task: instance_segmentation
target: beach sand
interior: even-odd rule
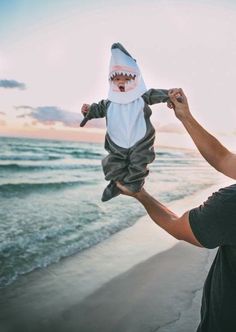
[[[97,246],[63,260],[46,268],[37,270],[21,277],[17,281],[5,288],[0,290],[0,332],[7,332],[62,331],[69,332],[93,332],[97,331],[110,332],[188,332],[195,331],[199,321],[201,296],[203,284],[211,263],[214,258],[216,251],[199,248],[174,239],[163,231],[145,216],[133,226],[116,234]],[[170,207],[180,213],[199,204],[221,186],[215,186],[206,190],[201,193],[173,203]],[[134,252],[131,248],[138,248]]]
[[[172,332],[186,332],[195,331],[199,320],[201,292],[204,280],[215,252],[197,248],[184,243],[179,243],[171,249],[156,255],[115,278],[84,299],[75,301],[74,296],[67,296],[73,290],[69,280],[63,282],[57,282],[56,277],[49,272],[45,282],[45,271],[36,272],[25,278],[24,282],[17,282],[1,293],[0,332],[7,332],[59,331],[88,332],[102,331],[107,332],[143,332],[147,331]],[[40,274],[44,275],[42,280]]]

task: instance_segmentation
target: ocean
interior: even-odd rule
[[[136,223],[139,218],[145,214],[144,208],[132,198],[121,196],[117,197],[105,203],[101,202],[101,195],[107,183],[104,179],[101,164],[101,160],[106,154],[102,144],[18,138],[1,137],[0,143],[0,287],[5,287],[13,282],[20,276],[41,267],[45,267],[62,259],[92,247],[125,228],[130,227]],[[196,151],[156,147],[156,159],[150,166],[150,173],[146,181],[146,188],[164,204],[183,198],[219,182],[221,178],[218,173],[207,164]]]

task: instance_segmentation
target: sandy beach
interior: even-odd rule
[[[177,241],[160,229],[145,216],[133,226],[118,233],[95,247],[65,259],[44,269],[39,269],[23,276],[10,286],[0,290],[0,332],[64,331],[71,332],[93,332],[97,331],[110,332],[145,332],[149,331],[170,332],[188,332],[195,331],[199,321],[199,315],[202,287],[210,265],[215,256],[215,250],[210,251]],[[202,192],[169,205],[177,212],[182,213],[187,208],[195,207],[221,186],[214,186]],[[135,246],[139,249],[135,254],[128,250]],[[92,264],[95,251],[97,256],[96,264]],[[159,241],[163,241],[163,246],[159,246]],[[158,242],[158,251],[155,247]]]
[[[31,331],[70,331],[93,332],[97,331],[136,332],[142,331],[177,332],[186,332],[195,331],[199,320],[200,304],[202,286],[210,264],[214,256],[214,251],[199,249],[183,243],[179,243],[171,249],[156,255],[144,262],[139,264],[105,284],[89,296],[82,300],[78,297],[76,301],[73,291],[77,294],[78,290],[74,288],[75,280],[66,279],[63,284],[57,277],[48,271],[38,271],[18,282],[1,293],[0,332]]]

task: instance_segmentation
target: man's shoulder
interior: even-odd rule
[[[236,218],[236,184],[232,184],[232,185],[225,187],[221,188],[218,192],[214,193],[215,198],[214,200],[220,211],[219,212],[220,216],[223,218],[231,219],[232,220]]]
[[[229,202],[229,204],[231,203],[235,204],[236,202],[236,184],[233,184],[228,186],[220,188],[220,189],[212,193],[206,200],[199,208],[201,209],[210,207],[214,209],[216,207],[221,209],[222,207],[226,207]]]
[[[205,247],[210,248],[214,248],[217,246],[229,244],[235,244],[236,224],[235,222],[236,218],[236,184],[234,184],[229,186],[222,188],[212,194],[204,203],[197,207],[190,210],[189,213],[189,220],[191,228],[195,236],[200,243]]]
[[[229,201],[235,202],[236,200],[236,184],[232,184],[232,185],[225,187],[221,188],[216,194],[218,194],[220,199],[224,202],[231,202]]]

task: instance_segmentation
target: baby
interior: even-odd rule
[[[155,134],[155,130],[150,121],[150,117],[152,113],[149,105],[158,103],[169,102],[168,94],[168,90],[158,89],[151,89],[147,91],[146,87],[136,61],[120,43],[114,43],[111,48],[111,55],[109,75],[109,80],[110,86],[108,98],[97,103],[90,104],[83,104],[81,111],[84,116],[81,126],[84,126],[87,121],[94,118],[99,118],[106,117],[107,130],[105,140],[105,148],[109,154],[102,161],[103,170],[105,175],[105,179],[110,182],[103,192],[102,201],[107,201],[121,193],[114,182],[119,181],[131,191],[136,192],[140,191],[149,172],[148,166],[155,158],[154,146]]]

